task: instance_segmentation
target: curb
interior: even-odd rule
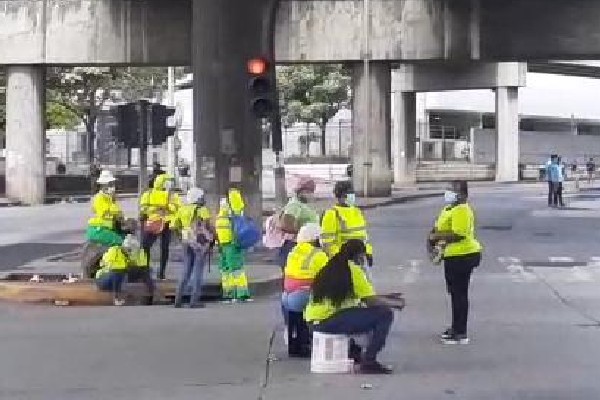
[[[410,195],[400,196],[393,198],[377,204],[359,206],[360,209],[366,210],[389,206],[392,205],[401,204],[413,201],[430,198],[441,197],[443,196],[443,192],[435,192],[433,193],[426,193]]]
[[[108,293],[98,291],[91,280],[82,281],[74,283],[60,283],[61,274],[47,275],[47,277],[58,280],[53,282],[31,283],[28,279],[32,274],[13,274],[10,278],[23,280],[0,280],[0,301],[13,303],[43,305],[96,306],[112,305],[112,296]],[[273,276],[268,278],[249,282],[249,289],[254,297],[265,297],[281,291],[281,276]],[[155,304],[172,304],[177,284],[174,280],[156,282],[157,288],[155,299]],[[127,295],[129,304],[141,304],[147,293],[145,287],[139,283],[127,284],[124,291]],[[203,286],[203,299],[211,301],[220,300],[222,295],[220,284],[212,282]]]

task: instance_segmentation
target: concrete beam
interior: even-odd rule
[[[393,163],[394,183],[397,185],[405,185],[412,186],[416,181],[416,148],[417,126],[417,110],[416,93],[398,91],[393,93],[394,98],[393,115],[394,120],[393,139],[394,153]]]
[[[352,148],[353,178],[354,189],[358,195],[369,197],[386,197],[391,195],[391,187],[392,179],[390,159],[391,145],[391,107],[390,103],[391,77],[390,63],[370,63],[368,75],[364,63],[358,63],[353,66],[353,99]]]
[[[519,180],[519,173],[518,169],[519,159],[519,125],[518,102],[518,88],[514,87],[502,87],[496,89],[496,131],[497,139],[496,154],[496,182],[515,182]]]
[[[498,61],[558,59],[591,59],[600,57],[600,2],[564,0],[375,0],[368,2],[357,0],[284,0],[280,5],[275,28],[275,51],[277,60],[283,63],[306,62],[341,62],[358,61],[364,58],[382,61],[417,61],[446,60],[463,62],[477,60]],[[0,64],[78,64],[191,65],[192,0],[0,0]]]
[[[189,65],[191,48],[191,0],[0,0],[0,64],[100,64]]]
[[[506,62],[504,63],[430,64],[402,64],[392,75],[392,91],[419,92],[454,90],[485,89],[497,87],[523,87],[526,83],[527,64],[522,63]]]
[[[12,66],[7,68],[6,135],[6,194],[9,199],[31,205],[43,204],[45,199],[46,182],[45,177],[45,158],[46,154],[45,137],[45,71],[43,67],[35,66]]]

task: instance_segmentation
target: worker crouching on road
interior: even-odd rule
[[[156,240],[160,237],[160,267],[157,274],[157,279],[165,279],[165,274],[169,256],[169,249],[171,237],[171,229],[178,210],[181,205],[181,201],[177,193],[173,193],[174,178],[167,174],[161,174],[154,181],[153,188],[145,192],[140,199],[142,227],[143,231],[142,242],[142,246],[148,256],[148,260],[150,260],[151,249]]]
[[[149,293],[149,299],[146,303],[151,305],[154,292],[154,284],[151,278],[146,253],[141,249],[138,240],[132,235],[128,235],[121,245],[111,247],[103,256],[101,262],[101,267],[96,274],[96,283],[99,290],[111,292],[113,296],[114,305],[121,306],[125,304],[125,300],[122,294],[122,287],[126,279],[132,281],[137,280],[143,280],[147,287]]]
[[[237,189],[230,189],[227,198],[222,198],[220,202],[220,208],[216,220],[216,230],[219,247],[219,252],[220,256],[219,267],[221,274],[223,297],[225,301],[246,301],[250,300],[247,277],[244,268],[244,252],[236,242],[236,239],[231,218],[236,215],[243,215],[245,204],[241,194]]]
[[[209,256],[215,241],[215,233],[213,228],[210,223],[211,216],[209,209],[205,205],[205,195],[203,190],[199,188],[191,188],[187,194],[187,204],[180,208],[177,215],[176,225],[177,229],[181,231],[184,255],[184,266],[176,294],[175,301],[175,307],[179,309],[182,305],[182,300],[184,292],[193,276],[191,295],[189,304],[190,308],[203,308],[204,304],[200,300],[204,274],[204,268],[206,260]]]
[[[303,318],[303,312],[309,301],[312,283],[316,275],[328,262],[327,254],[320,248],[320,236],[321,230],[319,225],[315,223],[308,223],[299,230],[297,237],[297,244],[289,254],[284,272],[284,290],[282,296],[282,309],[287,327],[288,341],[288,353],[290,357],[310,357],[310,335],[308,326]]]
[[[362,266],[370,280],[371,276],[371,268],[373,265],[373,250],[368,237],[366,220],[362,212],[356,205],[356,196],[350,181],[340,181],[335,184],[334,190],[334,194],[337,200],[337,204],[325,212],[321,222],[322,232],[321,241],[324,249],[330,258],[339,252],[342,245],[352,239],[357,239],[363,241],[366,247],[366,257]]]
[[[122,244],[124,236],[121,229],[121,225],[123,221],[123,213],[115,198],[116,192],[116,179],[110,171],[104,169],[98,178],[97,183],[100,187],[99,191],[94,197],[92,201],[92,210],[94,215],[88,222],[88,227],[86,233],[86,241],[93,243],[97,243],[106,246],[116,246]]]

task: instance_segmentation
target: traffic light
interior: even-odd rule
[[[265,58],[253,58],[248,61],[247,66],[247,71],[250,76],[248,86],[251,112],[258,118],[265,118],[270,116],[273,110],[274,96],[274,90],[275,86],[273,80],[270,63]]]
[[[168,137],[174,135],[176,129],[167,125],[167,119],[175,114],[175,109],[158,104],[152,104],[151,107],[152,128],[151,135],[151,144],[155,146],[161,145],[166,141]]]
[[[138,114],[134,103],[129,103],[110,108],[111,112],[116,124],[113,126],[112,131],[113,137],[119,142],[124,144],[128,148],[134,148],[139,147],[139,125]]]

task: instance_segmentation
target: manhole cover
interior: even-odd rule
[[[512,229],[512,226],[500,225],[485,225],[479,227],[479,230],[484,230],[503,231],[508,231]]]

